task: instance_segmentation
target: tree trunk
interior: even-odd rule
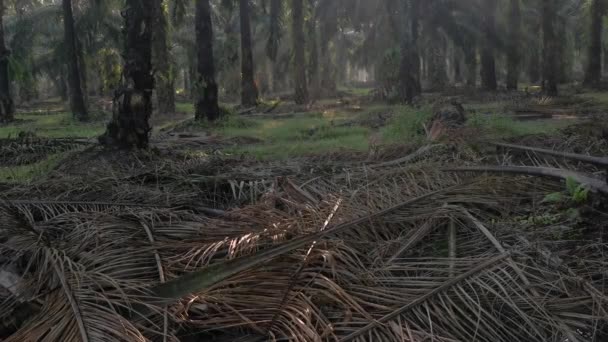
[[[539,82],[541,78],[542,72],[541,74],[542,68],[542,57],[540,52],[541,48],[540,49],[540,44],[535,44],[537,45],[531,47],[530,51],[528,69],[528,74],[529,82],[534,84]]]
[[[478,65],[477,56],[477,49],[475,40],[467,41],[463,50],[467,71],[466,82],[467,86],[473,88],[477,86]]]
[[[518,85],[520,70],[521,28],[521,15],[520,0],[510,0],[509,27],[508,47],[507,60],[507,80],[506,85],[508,90],[518,90]]]
[[[296,104],[307,104],[309,100],[308,93],[306,75],[305,41],[304,29],[303,27],[304,23],[303,0],[292,0],[293,31],[294,57],[294,67],[295,95],[294,100]]]
[[[590,10],[591,17],[590,40],[588,54],[588,62],[585,79],[585,85],[596,88],[600,86],[602,75],[602,42],[603,20],[604,9],[603,0],[593,0]]]
[[[253,57],[250,18],[249,0],[240,0],[240,20],[241,42],[241,104],[244,106],[249,107],[257,105],[259,93],[255,81],[255,74]]]
[[[317,20],[313,17],[308,20],[308,34],[310,38],[309,64],[308,68],[309,74],[309,86],[311,90],[311,95],[312,99],[318,99],[320,95],[320,81],[319,64],[319,60],[317,26]]]
[[[154,0],[155,21],[153,27],[153,63],[155,71],[156,93],[158,111],[163,114],[175,112],[175,77],[172,63],[170,57],[170,49],[167,40],[168,32],[168,22],[163,4],[163,0]]]
[[[220,113],[218,101],[218,87],[215,78],[215,69],[213,51],[213,30],[211,14],[211,9],[209,0],[196,0],[196,17],[197,69],[197,73],[194,98],[195,98],[196,120],[202,120],[215,121],[220,117]]]
[[[13,121],[15,108],[14,107],[14,103],[10,91],[9,68],[9,60],[10,52],[6,46],[4,34],[3,16],[5,11],[4,0],[0,0],[0,124]]]
[[[411,104],[416,96],[420,94],[420,70],[419,57],[416,43],[418,26],[405,21],[401,31],[401,58],[399,72],[399,94],[400,100],[404,103]],[[415,18],[414,10],[416,5],[408,6],[408,2],[404,1],[401,6],[403,14],[410,12],[410,19]]]
[[[497,5],[496,0],[483,0],[484,4],[484,12],[482,27],[484,34],[483,44],[481,52],[481,57],[482,71],[481,69],[482,86],[485,90],[494,91],[498,88],[497,87],[495,53],[495,44],[497,37],[496,26],[495,22],[496,10]]]
[[[557,86],[559,74],[559,42],[556,41],[555,30],[556,17],[555,0],[542,0],[542,15],[543,37],[543,91],[550,96],[558,96],[558,88]]]
[[[422,91],[421,80],[421,70],[419,48],[418,44],[420,24],[419,25],[420,9],[421,1],[410,1],[411,6],[410,13],[411,33],[411,52],[412,70],[414,78],[416,95],[420,95]]]
[[[442,90],[447,84],[448,80],[446,66],[446,45],[444,40],[436,29],[435,29],[430,33],[432,37],[429,47],[429,57],[428,61],[429,75],[429,86],[433,91]]]
[[[127,0],[123,15],[125,23],[123,31],[125,45],[123,75],[123,84],[116,90],[114,100],[114,112],[112,120],[108,125],[106,132],[99,140],[104,145],[121,148],[144,148],[148,147],[151,129],[149,121],[152,111],[152,96],[154,88],[154,80],[152,64],[152,35],[154,20],[154,7],[147,4],[140,0]]]
[[[335,60],[332,56],[331,45],[335,40],[338,29],[337,17],[338,17],[338,4],[334,1],[330,3],[326,13],[321,21],[321,30],[319,48],[320,46],[321,72],[321,87],[323,94],[330,97],[336,94],[337,90],[336,73],[337,68],[336,65]]]
[[[68,76],[70,99],[70,107],[73,115],[80,121],[86,121],[89,117],[85,97],[86,91],[83,80],[85,76],[81,68],[83,61],[79,58],[81,55],[80,46],[77,40],[74,25],[74,21],[71,0],[62,0],[63,9],[64,23],[65,47],[66,57],[68,68]]]

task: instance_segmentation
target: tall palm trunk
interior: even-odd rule
[[[338,5],[336,1],[332,1],[327,9],[327,12],[321,21],[319,47],[321,66],[321,88],[324,94],[328,96],[334,95],[337,91],[337,83],[336,79],[337,73],[337,69],[335,60],[332,55],[331,44],[333,41],[335,44],[336,37],[338,30]]]
[[[85,96],[86,92],[84,79],[85,75],[81,67],[83,62],[81,58],[80,46],[77,39],[74,26],[74,20],[71,0],[62,0],[63,11],[65,43],[65,49],[68,68],[68,78],[70,98],[70,106],[74,117],[81,121],[88,121],[88,111]]]
[[[271,63],[270,69],[271,79],[271,91],[274,92],[278,89],[277,85],[279,77],[277,56],[278,54],[279,44],[282,36],[281,27],[281,15],[283,11],[283,7],[282,0],[271,0],[270,7],[270,15],[269,36],[266,48],[266,53]]]
[[[214,121],[220,117],[220,113],[218,101],[218,87],[215,78],[215,68],[213,56],[213,29],[211,15],[211,9],[209,0],[196,0],[196,32],[197,72],[194,99],[195,97],[196,119]]]
[[[14,103],[10,91],[9,68],[9,59],[10,51],[7,49],[5,41],[4,32],[3,17],[5,9],[4,4],[4,0],[0,0],[0,123],[6,123],[12,121],[14,118],[14,110],[15,112]]]
[[[255,74],[253,57],[250,18],[250,9],[249,0],[240,0],[240,20],[241,42],[241,104],[244,106],[255,106],[258,102],[258,90],[255,81]]]
[[[102,144],[120,148],[144,148],[148,146],[151,129],[149,121],[152,111],[152,94],[155,86],[152,64],[152,26],[154,22],[154,7],[140,0],[126,0],[126,6],[123,12],[124,22],[123,34],[125,43],[123,75],[123,83],[115,92],[113,117],[107,128],[106,133],[99,139]]]
[[[163,0],[154,0],[155,20],[153,27],[153,62],[156,73],[155,72],[157,107],[160,113],[175,113],[175,77],[173,67],[170,58],[169,46],[167,41],[168,31],[168,21],[164,9]]]
[[[410,1],[411,6],[410,11],[410,16],[409,20],[411,25],[411,52],[410,50],[412,65],[412,70],[415,83],[415,95],[419,95],[422,91],[421,81],[419,45],[418,45],[420,25],[420,13],[421,5],[420,1]]]
[[[559,76],[559,43],[557,40],[555,32],[556,14],[556,0],[542,0],[542,15],[543,37],[543,89],[546,94],[550,96],[558,96],[558,89],[557,85]]]
[[[509,24],[510,30],[509,29],[507,62],[507,89],[512,90],[517,90],[519,78],[520,70],[521,26],[521,15],[520,0],[511,0],[510,3]]]
[[[411,104],[413,100],[420,92],[420,82],[419,84],[420,70],[419,59],[416,42],[418,26],[404,20],[401,35],[401,58],[399,72],[399,96],[401,101],[405,103]],[[403,1],[401,8],[403,13],[410,13],[410,19],[414,19],[414,4],[411,8],[408,1]]]
[[[298,104],[308,104],[308,93],[306,75],[305,41],[304,29],[303,27],[304,23],[303,0],[292,0],[293,31],[294,57],[294,68],[295,96],[294,101]]]
[[[467,70],[466,82],[467,86],[473,88],[477,86],[478,65],[477,54],[477,48],[475,40],[470,40],[466,45],[464,49],[464,57]]]
[[[585,79],[585,85],[592,87],[597,87],[601,84],[602,68],[602,39],[603,23],[604,7],[603,0],[593,0],[591,8],[590,7],[591,15],[590,40],[588,54],[588,62]]]
[[[495,91],[497,87],[495,53],[495,43],[497,38],[496,25],[495,21],[497,5],[496,0],[483,0],[484,6],[483,22],[482,24],[485,36],[483,40],[483,45],[481,51],[481,63],[482,71],[481,69],[482,87],[486,90]]]
[[[311,94],[310,94],[313,99],[318,99],[321,93],[320,90],[319,57],[318,43],[317,26],[317,20],[313,15],[308,21],[308,35],[310,39],[310,47],[308,64],[309,80],[309,86],[311,90]]]

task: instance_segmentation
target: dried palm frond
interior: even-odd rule
[[[0,271],[10,272],[12,281],[0,283],[0,332],[7,341],[109,341],[176,340],[186,334],[198,334],[201,340],[222,336],[235,341],[285,340],[303,341],[603,341],[607,335],[608,303],[604,286],[607,246],[590,240],[576,246],[576,259],[562,253],[557,258],[549,242],[530,240],[539,233],[520,221],[528,215],[551,208],[538,206],[546,194],[560,189],[560,182],[478,173],[467,179],[440,170],[462,150],[444,149],[418,158],[377,167],[365,165],[365,156],[351,162],[305,159],[283,163],[254,163],[215,165],[217,161],[159,164],[155,170],[143,164],[133,176],[101,170],[95,181],[84,175],[59,175],[42,183],[10,188],[2,195],[11,200],[0,203]],[[210,216],[195,208],[211,203],[222,209],[221,215]],[[26,312],[27,320],[10,319],[19,312]]]

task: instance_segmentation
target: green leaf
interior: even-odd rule
[[[577,204],[582,204],[586,202],[587,202],[589,195],[589,189],[581,185],[582,186],[577,187],[572,197],[572,200]]]
[[[542,203],[560,203],[564,201],[564,198],[563,193],[559,192],[554,192],[556,193],[553,193],[546,195],[542,201]]]
[[[568,192],[571,196],[574,196],[576,192],[577,189],[580,185],[574,178],[570,177],[569,176],[566,180],[566,185]]]

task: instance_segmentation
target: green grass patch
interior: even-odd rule
[[[586,100],[590,100],[598,104],[608,106],[608,92],[588,92],[590,93],[586,93],[578,95],[576,96]]]
[[[424,128],[424,124],[428,122],[432,116],[430,108],[426,107],[419,109],[403,106],[395,108],[396,114],[390,122],[388,126],[384,127],[381,131],[384,142],[389,143],[401,143],[424,138],[423,132]]]
[[[338,122],[343,122],[343,116],[339,116],[335,113],[314,113],[286,119],[248,119],[245,123],[240,119],[235,119],[213,130],[227,137],[250,137],[262,140],[261,144],[246,146],[239,146],[228,150],[227,153],[238,154],[247,154],[262,159],[282,159],[304,155],[327,153],[332,151],[347,150],[363,151],[367,149],[369,132],[367,128],[359,126],[339,126]]]
[[[70,113],[58,113],[56,114],[20,114],[16,116],[16,121],[8,125],[0,126],[0,138],[17,137],[19,133],[24,131],[33,132],[36,136],[53,138],[70,137],[81,137],[88,138],[100,135],[105,131],[105,119],[99,118],[92,122],[88,123],[82,123],[74,119]]]
[[[195,112],[194,105],[193,103],[185,102],[178,102],[174,105],[176,106],[176,111],[182,113],[194,114]]]
[[[72,152],[65,152],[51,155],[46,159],[36,163],[21,166],[5,167],[0,167],[0,182],[9,183],[26,183],[45,176],[54,169],[59,166],[63,159],[67,157]]]
[[[352,135],[345,136],[338,138],[331,138],[315,140],[301,140],[283,144],[264,144],[248,146],[242,146],[229,149],[225,151],[230,154],[244,154],[252,156],[262,160],[273,159],[282,160],[300,156],[320,154],[341,151],[366,151],[368,148],[368,140],[366,135],[350,134]]]

